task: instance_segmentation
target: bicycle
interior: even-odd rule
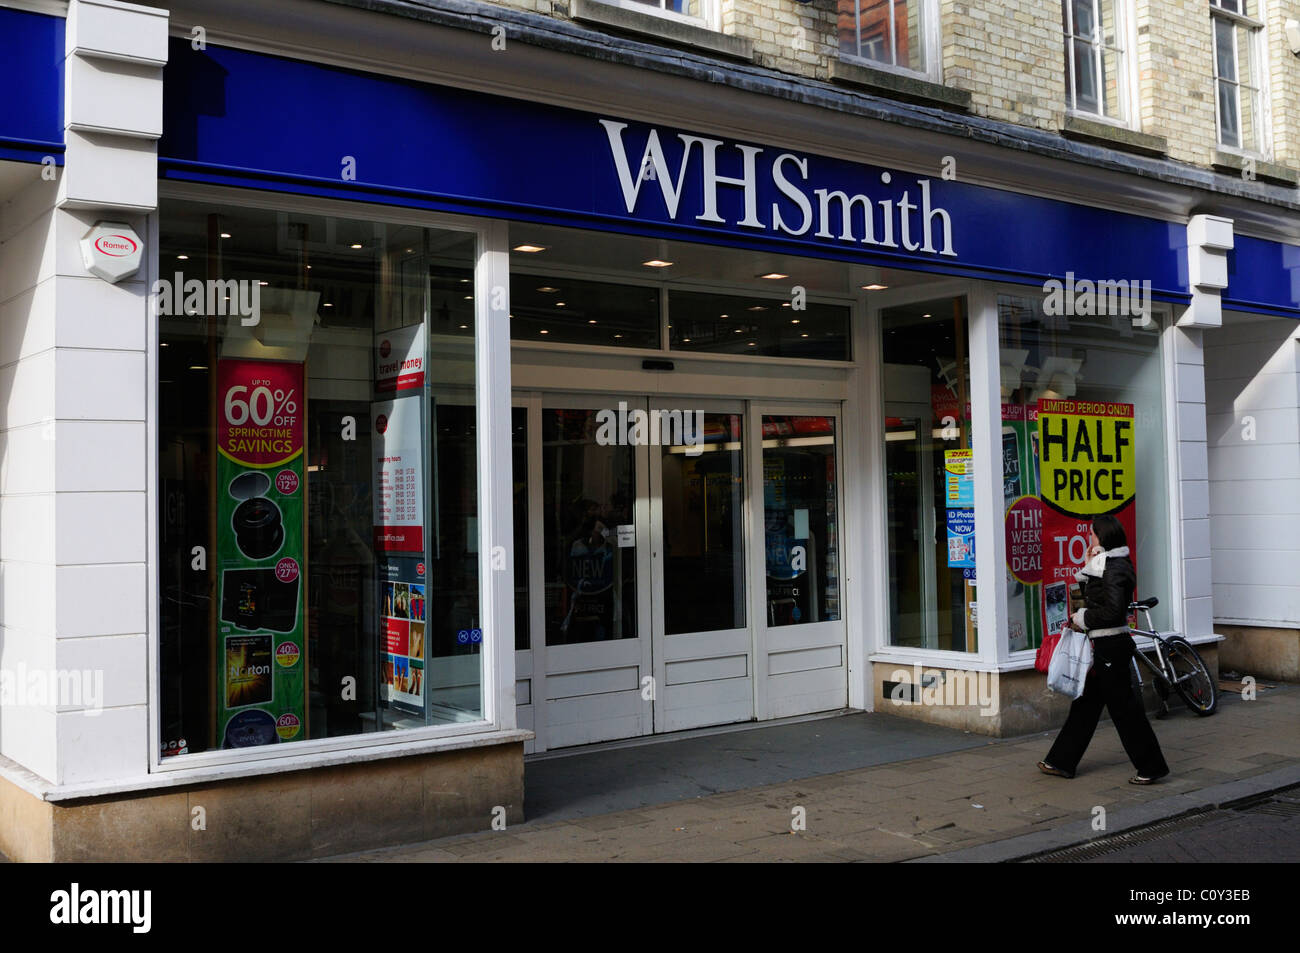
[[[1142,612],[1145,619],[1146,629],[1133,627],[1133,634],[1146,636],[1153,641],[1157,661],[1153,662],[1142,649],[1135,649],[1131,664],[1137,679],[1139,696],[1144,685],[1138,662],[1139,658],[1151,670],[1155,687],[1161,702],[1161,709],[1156,717],[1163,718],[1170,714],[1167,700],[1171,686],[1176,691],[1190,710],[1202,717],[1213,714],[1217,707],[1218,698],[1215,683],[1200,656],[1188,641],[1180,636],[1162,637],[1152,628],[1149,610],[1159,604],[1155,596],[1128,604],[1129,613]]]

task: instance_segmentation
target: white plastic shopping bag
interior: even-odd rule
[[[1066,628],[1063,633],[1050,661],[1047,680],[1048,687],[1054,691],[1076,699],[1083,693],[1085,680],[1092,663],[1092,648],[1091,641],[1085,633]]]

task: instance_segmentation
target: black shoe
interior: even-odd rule
[[[1045,761],[1039,761],[1037,764],[1039,770],[1046,774],[1065,778],[1069,779],[1074,777],[1074,774],[1055,767],[1049,764]]]

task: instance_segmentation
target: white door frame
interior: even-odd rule
[[[637,637],[559,646],[545,646],[545,560],[542,435],[542,412],[551,409],[617,409],[618,401],[627,401],[629,408],[645,406],[646,398],[623,394],[579,394],[547,393],[536,398],[536,428],[528,434],[535,461],[530,464],[530,475],[536,474],[530,485],[530,529],[535,529],[540,546],[535,559],[530,559],[530,618],[533,622],[534,721],[537,738],[533,749],[538,752],[557,746],[567,746],[649,734],[653,729],[650,695],[642,691],[644,677],[652,673],[651,636],[650,573],[648,469],[648,447],[632,447],[636,492],[633,504],[636,561]],[[635,717],[595,716],[583,722],[591,726],[590,737],[563,737],[552,722],[551,689],[559,678],[612,670],[635,668],[635,685],[607,694],[624,696],[624,703],[629,700],[628,692],[636,690]],[[619,720],[632,731],[612,728]]]
[[[650,409],[690,409],[710,413],[727,413],[741,416],[742,506],[737,518],[742,522],[742,543],[738,556],[742,562],[742,580],[746,590],[746,624],[738,628],[667,635],[664,603],[672,595],[666,592],[664,564],[662,447],[650,447],[650,541],[651,557],[652,651],[655,683],[654,730],[660,732],[752,720],[754,716],[754,649],[748,592],[753,584],[748,558],[752,529],[748,487],[749,477],[750,437],[744,401],[707,399],[668,400],[657,398],[650,400]],[[682,669],[686,667],[724,669],[729,661],[733,667],[740,655],[744,655],[744,680],[736,676],[709,678],[698,677],[687,683],[674,683],[669,676],[670,663]],[[716,686],[721,696],[706,710],[698,706],[682,707],[681,699],[704,689],[686,686]]]
[[[755,708],[757,719],[764,720],[843,707],[848,704],[848,620],[853,604],[843,576],[846,539],[844,468],[843,406],[838,403],[785,401],[750,401],[747,426],[752,452],[749,473],[753,536],[750,547],[751,581],[750,609],[755,642]],[[766,535],[758,531],[764,520],[764,488],[762,442],[762,419],[764,415],[830,416],[835,419],[836,510],[840,605],[839,620],[773,627],[767,625]],[[788,700],[773,694],[771,663],[773,655],[797,652],[813,653],[837,645],[840,655],[838,666],[820,666],[800,671],[819,672],[838,670],[837,676],[807,675],[805,680],[826,682],[807,697],[829,699],[827,703]]]

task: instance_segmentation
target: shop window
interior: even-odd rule
[[[927,74],[933,69],[926,48],[934,45],[930,33],[937,39],[938,13],[936,5],[930,0],[838,0],[838,31],[841,55],[847,58],[865,60],[874,65]]]
[[[884,309],[882,313],[885,432],[884,456],[887,517],[889,595],[889,645],[911,648],[973,652],[977,650],[973,477],[973,462],[979,449],[972,446],[966,309],[964,299],[946,299]]]
[[[661,346],[660,292],[658,288],[603,281],[580,280],[556,275],[516,273],[511,274],[511,336],[514,341],[657,349]]]
[[[1067,104],[1070,110],[1096,118],[1122,123],[1129,122],[1131,117],[1129,67],[1131,9],[1127,0],[1063,0],[1062,11],[1065,44]]]
[[[1098,294],[1095,301],[1064,308],[1042,297],[998,297],[1004,490],[1010,652],[1037,648],[1045,631],[1060,630],[1069,607],[1069,585],[1082,565],[1091,517],[1112,512],[1125,526],[1137,575],[1138,597],[1157,595],[1164,606],[1172,605],[1165,442],[1167,434],[1158,319],[1147,322],[1104,304],[1110,297]]]
[[[164,199],[160,206],[158,310],[161,651],[160,745],[164,756],[476,720],[482,717],[473,272],[476,240],[472,234],[303,213]]]
[[[850,309],[843,305],[730,293],[709,293],[672,290],[669,294],[669,342],[673,350],[846,361],[850,359],[849,343]]]
[[[835,418],[830,416],[763,415],[762,422],[762,449],[767,625],[774,627],[839,620],[840,614],[838,543],[840,524],[838,517]]]
[[[1258,0],[1209,0],[1214,38],[1214,70],[1217,110],[1218,141],[1221,147],[1262,154],[1266,151],[1265,135],[1266,129],[1261,39],[1264,24],[1253,17],[1259,14],[1252,8]]]

